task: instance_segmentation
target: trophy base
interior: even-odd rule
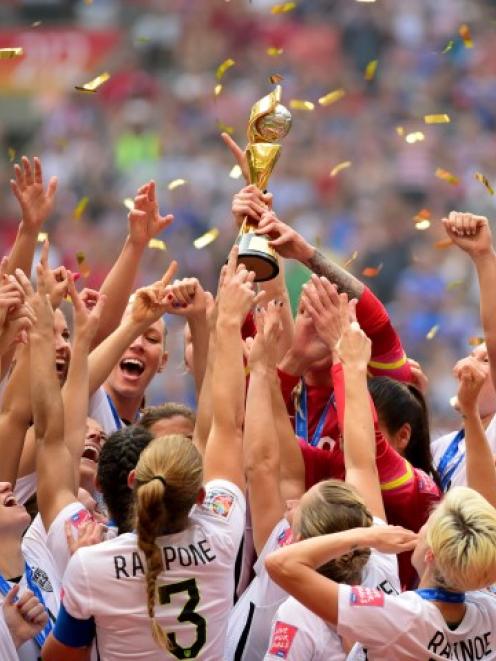
[[[279,272],[278,260],[275,252],[268,244],[268,238],[249,233],[239,235],[238,242],[239,248],[238,263],[243,263],[248,270],[255,272],[255,282],[262,282],[270,280],[276,277]]]

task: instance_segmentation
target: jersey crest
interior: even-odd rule
[[[278,547],[283,547],[288,545],[292,543],[293,539],[292,532],[291,528],[287,528],[280,533],[277,538],[277,543]]]
[[[287,659],[289,653],[294,639],[298,630],[298,628],[281,621],[277,621],[272,636],[269,654],[281,659]]]
[[[70,517],[71,524],[76,528],[78,528],[83,524],[93,519],[91,515],[86,509],[81,509]]]
[[[378,606],[383,607],[385,602],[385,596],[383,591],[362,586],[351,586],[350,603],[353,606]]]
[[[208,491],[201,507],[206,512],[227,520],[230,516],[234,502],[234,495],[228,492],[224,489],[213,488]]]
[[[38,567],[32,569],[32,577],[35,583],[45,592],[53,592],[53,588],[48,576],[45,571]]]

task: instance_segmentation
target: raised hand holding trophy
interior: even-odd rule
[[[275,90],[255,103],[252,108],[248,126],[248,145],[246,149],[246,154],[250,178],[250,183],[255,185],[261,190],[265,190],[269,179],[280,154],[281,146],[275,142],[285,137],[291,128],[292,118],[287,108],[280,103],[281,93],[281,87],[277,86]],[[255,282],[270,280],[277,276],[279,269],[276,251],[269,244],[269,237],[255,234],[257,226],[255,222],[247,216],[244,220],[237,239],[239,250],[238,262],[244,264],[248,269],[255,272]]]

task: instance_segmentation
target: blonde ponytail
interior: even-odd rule
[[[162,535],[179,532],[187,526],[188,515],[198,496],[202,485],[202,460],[200,454],[187,437],[177,435],[154,439],[142,453],[136,468],[135,521],[139,547],[143,552],[146,560],[145,577],[148,615],[151,621],[152,636],[159,647],[166,651],[171,651],[171,640],[155,618],[156,586],[158,576],[164,572],[162,553],[156,542],[156,538]]]

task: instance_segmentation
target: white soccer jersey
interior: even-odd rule
[[[19,661],[19,657],[12,639],[10,631],[6,624],[3,614],[2,608],[0,608],[0,658],[3,661]]]
[[[292,597],[288,597],[278,609],[272,624],[271,636],[265,660],[284,659],[292,661],[344,661],[347,657],[343,647],[341,639],[334,628]],[[387,594],[399,594],[401,590],[396,555],[385,554],[372,550],[371,555],[363,570],[362,585],[382,590]],[[375,518],[374,522],[378,525],[385,525],[382,520]]]
[[[260,661],[263,657],[267,648],[272,620],[279,606],[287,597],[287,593],[272,580],[265,569],[265,559],[267,555],[279,548],[288,544],[293,540],[290,526],[286,519],[282,519],[274,528],[262,550],[254,567],[255,576],[236,604],[229,617],[225,654],[227,661],[241,660],[246,661]]]
[[[466,613],[460,624],[453,630],[447,625],[438,608],[431,602],[423,599],[416,592],[410,591],[391,597],[379,591],[360,586],[339,585],[338,633],[349,640],[359,640],[367,652],[367,660],[372,661],[441,661],[446,658],[461,661],[480,659],[491,661],[496,660],[496,599],[488,592],[475,592],[466,594]]]
[[[466,446],[464,437],[459,443],[456,451],[450,458],[449,462],[446,463],[445,472],[454,468],[449,481],[449,487],[460,486],[467,486],[466,465]],[[446,452],[457,435],[458,431],[455,431],[442,436],[431,443],[431,447],[434,464],[438,470]],[[493,453],[496,454],[496,414],[491,420],[486,430],[486,437]]]
[[[145,558],[138,549],[136,534],[128,533],[94,546],[80,549],[71,559],[63,580],[63,606],[70,616],[82,621],[94,618],[101,661],[117,661],[121,659],[138,659],[142,661],[155,661],[159,658],[196,658],[205,661],[219,661],[222,657],[228,614],[233,604],[234,590],[234,564],[245,523],[245,497],[238,487],[225,480],[213,480],[206,485],[205,503],[192,509],[187,529],[177,534],[162,536],[156,540],[162,555],[164,570],[157,579],[157,601],[155,611],[157,620],[177,646],[175,656],[160,651],[153,640],[147,609],[146,588],[144,576]],[[66,634],[71,641],[71,630],[57,631],[55,635],[60,641]]]
[[[89,409],[88,416],[98,422],[106,434],[108,436],[114,432],[126,426],[124,422],[119,417],[115,409],[113,410],[103,386],[99,387],[89,399]]]
[[[36,473],[32,473],[21,477],[17,478],[14,488],[14,494],[16,501],[20,504],[24,504],[36,493],[37,487],[37,480]]]

